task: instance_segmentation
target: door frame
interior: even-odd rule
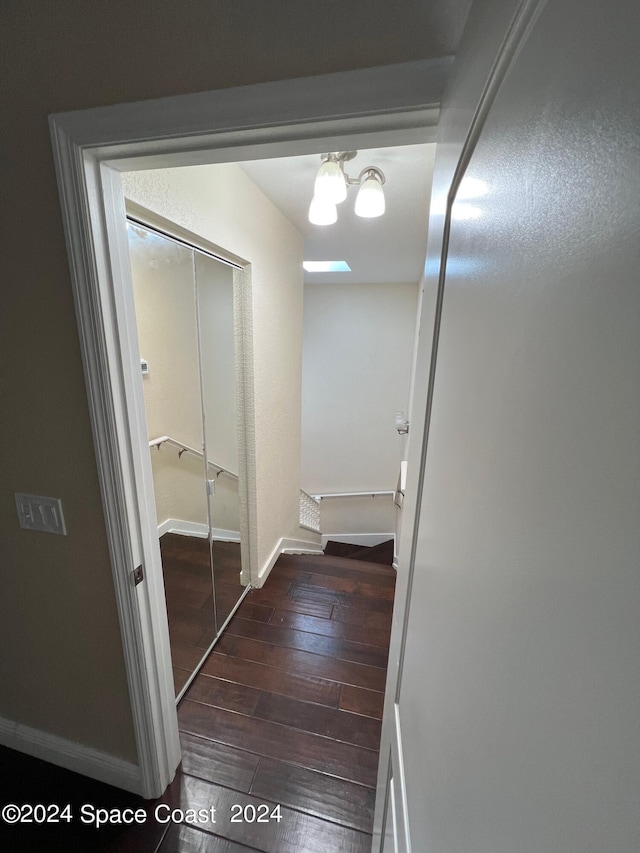
[[[171,781],[181,759],[168,633],[141,384],[127,242],[125,204],[120,173],[124,171],[215,163],[334,150],[434,141],[440,101],[452,59],[444,58],[268,83],[52,115],[49,119],[94,441],[138,755],[140,795],[150,798],[159,796]],[[145,580],[135,586],[132,572],[137,565],[144,565]]]

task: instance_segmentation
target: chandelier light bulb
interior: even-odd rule
[[[337,210],[335,204],[323,200],[314,195],[310,205],[308,217],[311,223],[317,225],[329,225],[337,222]]]
[[[346,199],[347,195],[347,186],[344,174],[340,165],[335,159],[328,159],[322,163],[315,179],[314,196],[320,201],[335,205],[340,203]]]
[[[383,215],[385,211],[385,199],[381,181],[377,170],[371,169],[366,171],[366,178],[360,187],[356,198],[355,207],[355,211],[356,215],[366,218],[374,218]]]

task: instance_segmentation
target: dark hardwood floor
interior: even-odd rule
[[[212,591],[212,577],[208,540],[200,538],[168,533],[161,537],[160,542],[173,669],[175,694],[179,694],[216,636],[218,626],[222,625],[244,591],[240,581],[241,560],[239,543],[227,542],[213,542],[215,598]]]
[[[182,701],[178,713],[183,760],[173,783],[158,802],[150,802],[2,748],[2,803],[71,803],[75,818],[70,825],[18,827],[0,823],[0,850],[136,851],[140,853],[191,853],[257,851],[270,853],[364,853],[370,850],[382,707],[395,577],[392,568],[338,557],[281,556],[263,590],[251,590]],[[144,808],[147,817],[143,825],[94,827],[81,825],[77,817],[83,802],[104,808]],[[172,808],[203,810],[196,824],[185,818],[161,824],[153,815],[159,805],[162,817]]]

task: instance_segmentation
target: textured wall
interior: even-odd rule
[[[465,174],[483,191],[471,200],[464,179],[454,205],[412,596],[399,701],[412,846],[435,853],[566,853],[623,853],[640,848],[640,633],[638,629],[640,530],[640,419],[639,158],[640,101],[638,97],[640,13],[636,2],[620,2],[614,15],[598,0],[547,0],[500,88]],[[481,28],[470,39],[442,122],[444,162],[437,163],[433,186],[437,194],[451,177],[446,157],[459,151],[461,125],[473,117],[472,101],[496,55]],[[485,25],[494,28],[517,4],[487,1]],[[440,246],[432,245],[435,265]]]

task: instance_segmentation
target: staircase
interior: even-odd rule
[[[394,556],[394,541],[391,539],[373,546],[363,546],[329,540],[326,545],[323,553],[327,556],[333,556],[364,561],[370,563],[376,563],[389,566],[392,565]]]

